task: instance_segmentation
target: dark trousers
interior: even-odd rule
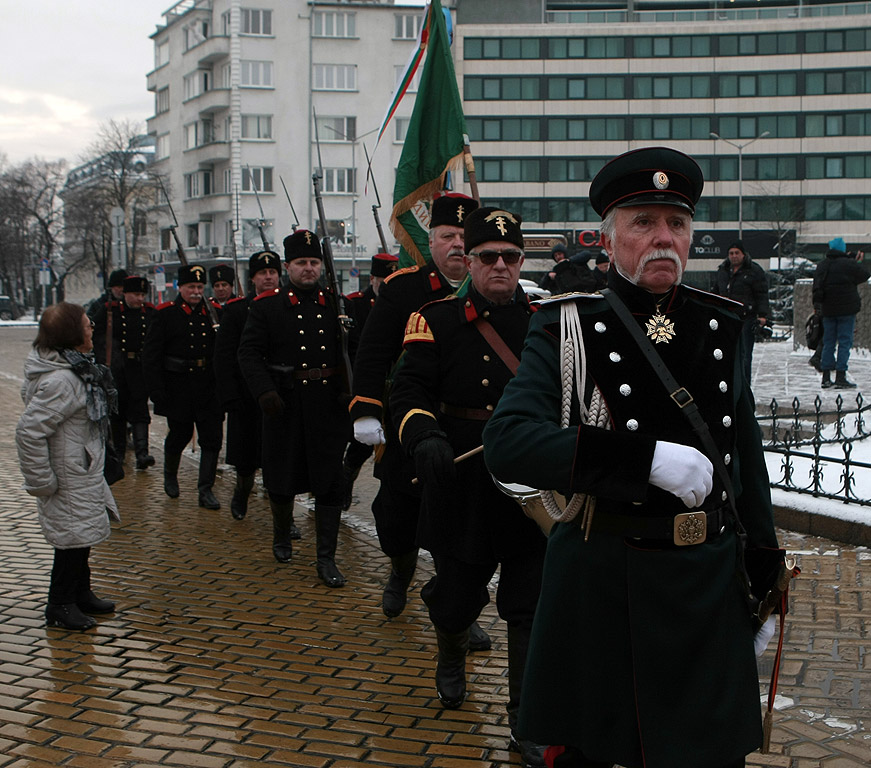
[[[90,551],[90,547],[69,549],[55,549],[53,566],[51,572],[48,602],[55,605],[74,603],[90,589],[90,571],[88,562]]]
[[[171,455],[180,455],[193,436],[194,426],[196,426],[198,444],[203,450],[219,452],[222,446],[223,436],[222,420],[208,419],[188,419],[180,420],[167,418],[167,423],[169,430],[165,439],[164,446],[165,453]]]
[[[758,321],[756,317],[752,317],[745,320],[742,329],[743,365],[746,378],[748,382],[752,382],[752,360],[755,341],[755,333],[758,325]]]

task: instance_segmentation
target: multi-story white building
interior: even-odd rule
[[[311,175],[319,166],[313,111],[316,115],[323,170],[323,202],[330,232],[341,239],[333,248],[339,267],[346,271],[358,262],[365,277],[371,255],[381,249],[372,209],[376,201],[373,184],[365,195],[366,152],[373,153],[375,139],[396,82],[414,48],[424,8],[391,2],[310,2],[302,0],[182,0],[168,10],[154,35],[155,67],[146,80],[155,97],[155,114],[147,122],[157,146],[156,170],[168,175],[183,244],[200,260],[229,258],[235,233],[239,260],[263,247],[257,225],[260,215],[254,192],[255,185],[262,202],[267,240],[281,251],[281,242],[295,224],[314,229],[317,223]],[[413,102],[410,97],[401,107],[373,158],[372,170],[383,205],[379,212],[390,249],[396,246],[387,226],[392,204],[393,178]],[[156,259],[175,260],[175,250],[167,228]],[[282,184],[286,186],[299,222],[294,221]],[[345,289],[356,283],[346,278]]]

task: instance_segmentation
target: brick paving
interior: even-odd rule
[[[424,560],[406,613],[390,622],[379,611],[385,568],[368,508],[375,487],[365,467],[340,536],[338,562],[350,580],[346,589],[328,590],[314,576],[314,521],[300,498],[296,517],[303,535],[291,564],[279,566],[271,556],[271,525],[266,500],[257,495],[244,522],[232,521],[228,508],[233,473],[218,481],[215,492],[226,508],[214,513],[196,507],[195,463],[182,461],[180,500],[164,497],[159,469],[161,419],[157,419],[152,441],[159,468],[134,472],[114,487],[124,520],[91,555],[97,593],[117,599],[119,610],[86,634],[45,628],[43,613],[52,553],[37,526],[34,501],[21,490],[12,435],[19,411],[20,365],[34,330],[1,328],[0,339],[0,497],[0,768],[31,766],[236,768],[251,765],[347,768],[358,766],[461,768],[519,765],[518,757],[506,750],[508,730],[504,707],[507,696],[506,635],[491,604],[480,619],[494,638],[494,650],[469,657],[470,698],[460,710],[444,711],[434,693],[435,641],[417,592],[431,568]],[[855,768],[871,763],[871,656],[866,657],[866,613],[871,600],[871,553],[864,548],[783,531],[783,543],[798,556],[803,573],[794,588],[771,754],[750,756],[748,766]],[[770,673],[772,650],[760,662],[763,679]]]

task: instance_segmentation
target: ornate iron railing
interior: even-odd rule
[[[856,473],[871,473],[871,463],[852,458],[855,443],[870,437],[868,414],[871,405],[865,404],[862,394],[857,392],[854,407],[847,408],[842,394],[837,396],[834,410],[824,410],[820,396],[815,397],[812,411],[802,411],[799,399],[794,397],[789,407],[783,408],[774,398],[769,405],[768,414],[757,415],[763,434],[764,451],[781,455],[780,476],[770,480],[771,487],[807,495],[871,507],[871,498],[860,497],[857,493]],[[829,481],[826,472],[840,472],[835,482]],[[808,480],[804,485],[796,476],[806,470]],[[862,487],[868,487],[868,483],[861,483]]]

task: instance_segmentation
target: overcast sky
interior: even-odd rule
[[[110,119],[140,121],[144,132],[146,119],[153,114],[153,94],[146,90],[146,74],[153,69],[153,44],[149,37],[172,4],[172,0],[0,0],[0,153],[16,164],[36,156],[50,160],[67,159],[71,167],[77,165],[95,137],[99,125]],[[404,0],[408,3],[423,4],[423,0]]]

